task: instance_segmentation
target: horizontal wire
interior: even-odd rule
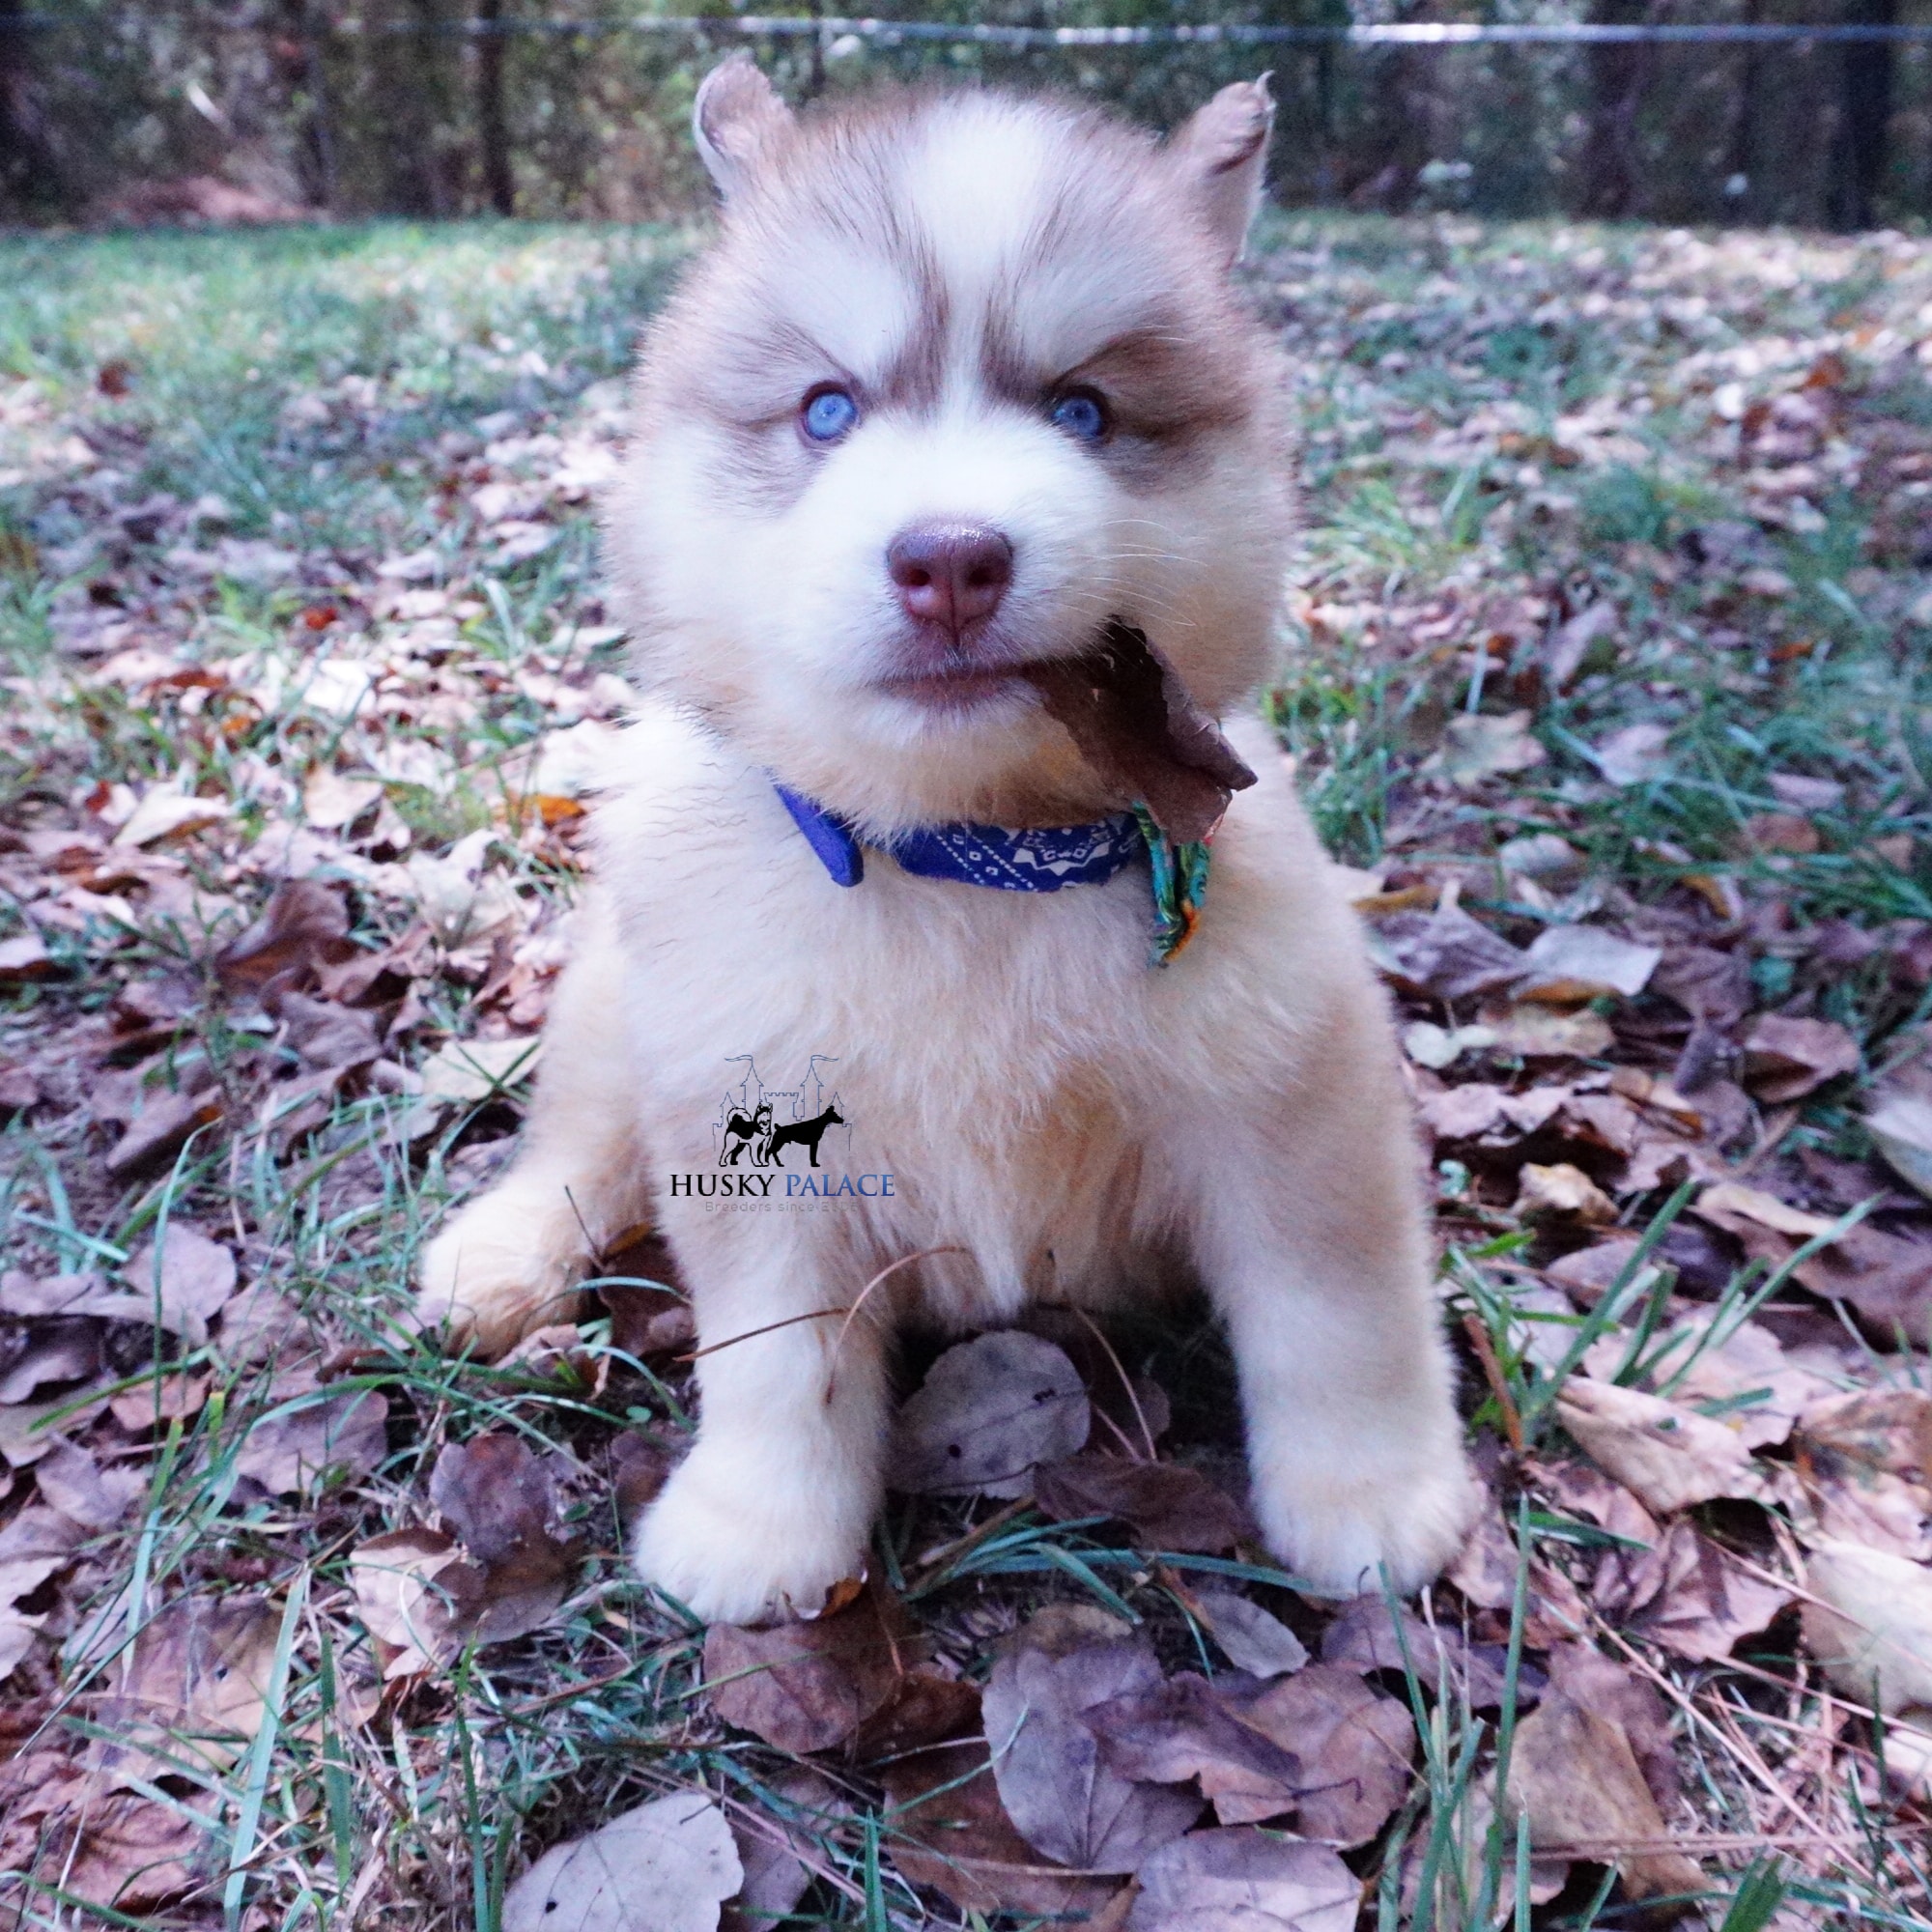
[[[1285,25],[1222,22],[1050,28],[840,16],[748,15],[728,16],[560,17],[425,22],[350,20],[296,32],[318,39],[419,36],[476,38],[534,34],[565,36],[625,33],[763,38],[851,38],[891,45],[908,43],[980,44],[1022,50],[1188,45],[1347,44],[1430,47],[1479,44],[1740,43],[1766,44],[1932,42],[1932,24],[1648,23],[1529,22],[1500,23],[1410,22],[1353,25]],[[114,23],[99,15],[40,13],[0,16],[0,32],[69,27],[108,28]],[[282,32],[266,24],[241,31]]]

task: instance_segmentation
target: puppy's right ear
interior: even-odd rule
[[[791,124],[792,113],[747,53],[739,52],[713,70],[700,85],[694,107],[694,136],[700,156],[718,190],[727,198],[739,190],[757,166],[764,153]]]

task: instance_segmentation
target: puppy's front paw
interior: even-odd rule
[[[1381,1592],[1383,1573],[1397,1593],[1405,1595],[1434,1578],[1461,1548],[1481,1503],[1481,1492],[1459,1449],[1451,1449],[1431,1465],[1371,1474],[1256,1469],[1254,1504],[1270,1549],[1297,1575],[1321,1592],[1344,1598]]]
[[[640,1520],[634,1559],[641,1576],[707,1622],[753,1624],[813,1614],[823,1605],[834,1585],[863,1570],[871,1513],[865,1500],[847,1496],[842,1507],[829,1490],[772,1478],[769,1462],[738,1460],[727,1446],[703,1439],[678,1468]]]
[[[451,1350],[469,1348],[485,1358],[496,1358],[538,1327],[573,1319],[581,1298],[576,1285],[585,1272],[587,1243],[567,1205],[521,1184],[515,1176],[462,1210],[423,1252],[415,1312],[425,1329],[442,1328]]]

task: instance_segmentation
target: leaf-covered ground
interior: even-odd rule
[[[0,242],[0,1922],[669,1929],[1093,1915],[1137,1932],[1658,1923],[1689,1912],[1727,1930],[1932,1923],[1932,1395],[1925,1390],[1932,1269],[1932,247],[1917,242],[1298,218],[1275,223],[1253,279],[1292,349],[1305,427],[1307,537],[1291,604],[1294,666],[1273,712],[1393,986],[1438,1202],[1444,1305],[1494,1507],[1447,1579],[1407,1605],[1305,1595],[1251,1540],[1226,1358],[1205,1316],[1096,1329],[1048,1310],[1030,1331],[911,1361],[897,1466],[915,1488],[969,1473],[979,1491],[895,1497],[866,1585],[835,1615],[779,1632],[700,1631],[626,1571],[621,1531],[688,1435],[688,1321],[649,1238],[604,1258],[588,1310],[496,1366],[445,1361],[402,1324],[416,1241],[507,1153],[579,875],[582,792],[624,705],[620,638],[600,604],[589,503],[611,460],[628,343],[683,252],[673,235],[500,228]]]

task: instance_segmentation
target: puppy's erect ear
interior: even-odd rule
[[[1259,206],[1274,109],[1266,73],[1254,80],[1231,84],[1214,95],[1173,137],[1166,151],[1171,163],[1184,175],[1231,266],[1239,259],[1249,226]]]
[[[736,53],[712,71],[699,87],[694,108],[694,136],[702,161],[721,193],[729,198],[755,170],[764,153],[791,123],[792,113],[747,53]]]

